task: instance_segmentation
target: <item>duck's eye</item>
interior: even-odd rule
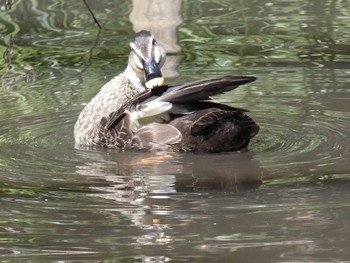
[[[153,38],[152,44],[153,46],[157,44],[156,40],[154,39]]]

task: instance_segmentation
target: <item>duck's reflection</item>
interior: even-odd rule
[[[151,210],[155,207],[159,206],[159,203],[170,202],[165,200],[172,200],[179,194],[187,192],[205,193],[209,191],[214,191],[235,192],[247,189],[253,189],[259,186],[262,181],[262,174],[260,168],[259,161],[254,159],[253,155],[249,153],[203,154],[169,153],[158,155],[150,153],[134,153],[102,151],[85,151],[79,150],[78,154],[86,160],[86,164],[77,167],[77,173],[82,175],[96,178],[99,182],[98,186],[93,186],[93,189],[100,192],[98,196],[121,202],[127,202],[131,204],[146,206]]]
[[[85,161],[85,165],[77,166],[77,173],[86,177],[91,177],[87,180],[98,183],[89,187],[96,193],[90,194],[95,198],[104,198],[109,205],[104,209],[106,218],[112,221],[122,218],[129,220],[131,224],[142,230],[134,237],[136,242],[142,245],[165,245],[174,243],[177,238],[187,234],[183,233],[195,218],[202,215],[202,209],[217,210],[209,200],[213,201],[217,204],[227,204],[225,197],[231,197],[247,189],[256,189],[262,183],[262,175],[258,161],[250,153],[214,154],[193,154],[173,153],[160,155],[141,153],[129,153],[77,151]],[[178,228],[180,223],[182,227]]]
[[[139,153],[92,151],[77,151],[81,159],[85,160],[85,164],[77,167],[77,173],[90,178],[86,180],[97,183],[89,187],[96,193],[90,194],[95,198],[101,198],[106,199],[108,205],[104,208],[106,220],[115,221],[120,221],[122,217],[142,231],[134,233],[134,240],[141,245],[164,245],[173,244],[180,236],[185,236],[189,226],[193,220],[199,216],[204,216],[201,211],[206,209],[219,211],[218,208],[212,207],[213,203],[208,202],[208,197],[217,204],[223,203],[227,205],[225,198],[236,194],[245,189],[256,189],[261,183],[261,172],[259,163],[250,153],[214,154],[195,154],[173,153],[158,155],[147,153]]]

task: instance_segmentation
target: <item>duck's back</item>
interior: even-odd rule
[[[173,147],[175,150],[192,151],[221,152],[234,151],[238,151],[246,148],[253,137],[258,133],[259,127],[252,119],[243,112],[239,110],[225,110],[217,108],[207,108],[209,109],[199,110],[191,114],[176,118],[169,123],[178,129],[182,135],[182,139],[180,143]]]

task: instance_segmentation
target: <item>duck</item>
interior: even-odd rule
[[[165,85],[161,70],[166,58],[165,50],[157,41],[151,32],[143,30],[134,35],[130,42],[130,52],[126,69],[106,83],[84,108],[80,114],[74,126],[75,147],[102,147],[113,148],[122,150],[151,151],[215,152],[225,152],[240,151],[246,149],[251,139],[259,132],[259,125],[247,115],[248,111],[214,101],[213,96],[231,91],[242,85],[252,83],[258,78],[251,76],[221,76],[173,86]]]

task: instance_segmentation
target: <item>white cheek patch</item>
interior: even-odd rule
[[[159,63],[159,55],[156,48],[154,50],[154,59],[157,64]]]
[[[136,55],[134,60],[137,67],[142,70],[143,69],[143,65],[137,57]]]
[[[158,48],[155,48],[154,51],[154,59],[158,65],[160,62],[161,56],[159,51]]]

